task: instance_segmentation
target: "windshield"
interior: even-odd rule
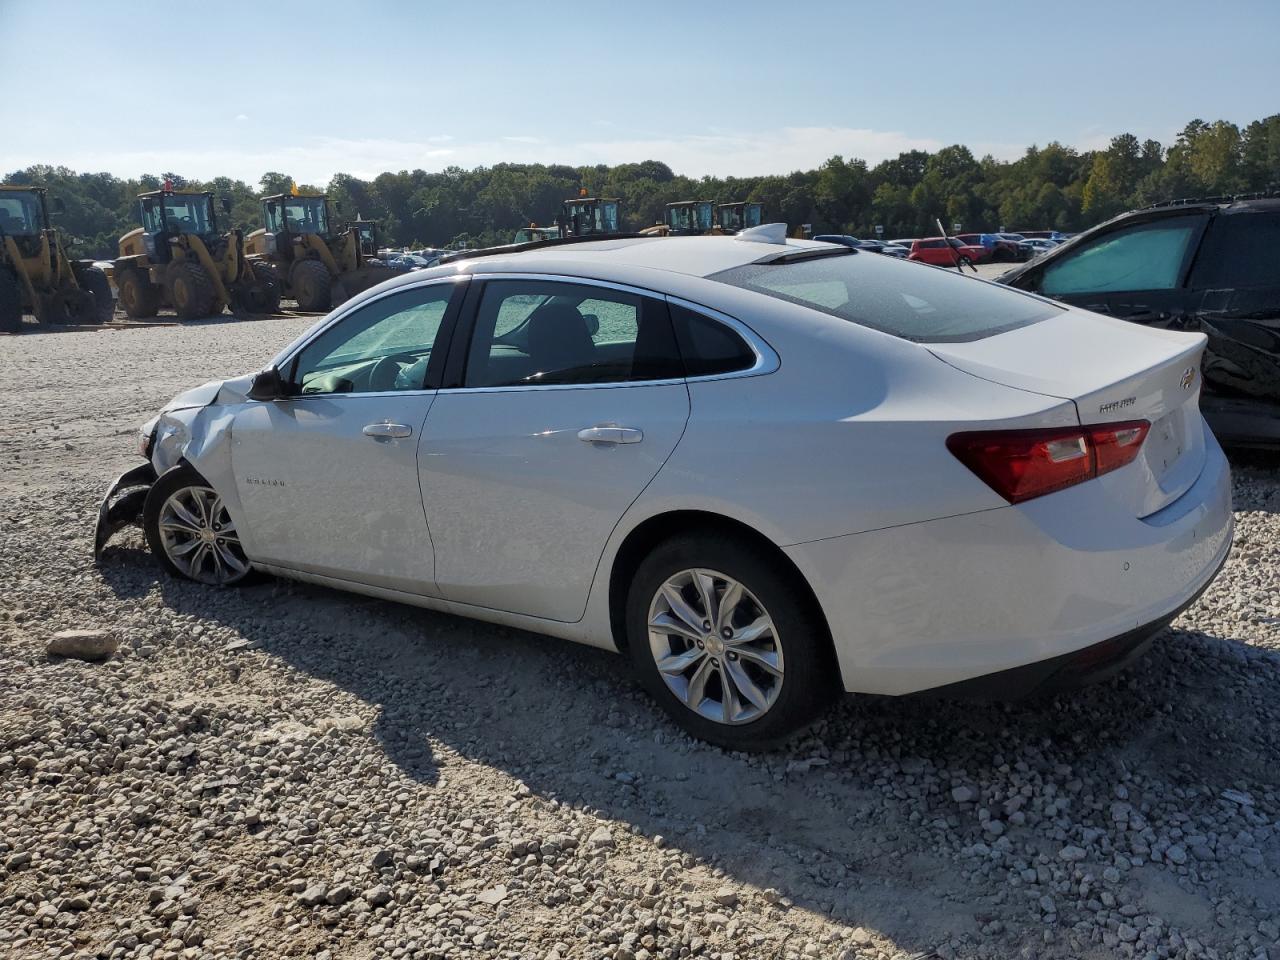
[[[163,194],[163,199],[152,197],[142,199],[143,224],[147,232],[156,233],[166,229],[171,232],[206,235],[215,232],[211,198],[205,195]],[[161,201],[163,205],[163,220],[161,216]]]
[[[783,264],[750,264],[714,274],[709,278],[807,307],[914,342],[959,342],[980,339],[1040,321],[1061,312],[1062,308],[1013,290],[940,269],[927,268],[884,257],[859,254],[823,257]]]
[[[19,235],[31,235],[41,232],[42,222],[40,199],[38,193],[26,191],[0,192],[0,234]]]
[[[268,201],[264,204],[266,225],[268,232],[275,233],[286,231],[293,233],[327,236],[329,232],[326,198],[320,197],[291,197],[286,199]]]

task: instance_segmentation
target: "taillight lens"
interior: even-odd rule
[[[1018,503],[1078,484],[1119,468],[1133,461],[1140,449],[1150,427],[1148,421],[1129,421],[1121,423],[1067,428],[966,432],[952,435],[947,441],[948,449],[976,475],[1010,503]]]

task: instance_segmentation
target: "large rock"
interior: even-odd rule
[[[49,656],[72,658],[92,662],[104,661],[115,653],[119,645],[118,639],[105,631],[97,630],[78,630],[74,629],[61,631],[55,634],[48,644],[46,652]]]

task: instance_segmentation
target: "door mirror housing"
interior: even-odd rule
[[[230,198],[223,196],[220,201],[222,209],[225,213],[230,214],[232,210],[232,203]]]
[[[288,385],[284,380],[279,371],[274,365],[257,373],[254,378],[246,395],[250,400],[265,401],[283,398],[289,395]]]
[[[343,203],[339,200],[335,200],[334,203],[335,211],[341,215],[343,208]]]

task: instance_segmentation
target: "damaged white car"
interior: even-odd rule
[[[145,464],[118,480],[102,505],[96,546],[140,515],[150,548],[169,573],[224,587],[265,571],[558,636],[627,653],[642,683],[690,733],[735,748],[763,747],[807,724],[841,691],[899,694],[935,689],[1008,695],[1071,684],[1121,668],[1208,585],[1226,558],[1232,535],[1229,468],[1197,408],[1204,335],[1145,329],[970,278],[829,244],[787,240],[777,225],[726,236],[541,243],[541,249],[488,251],[384,283],[349,302],[279,353],[261,373],[200,387],[177,398],[141,433]]]

